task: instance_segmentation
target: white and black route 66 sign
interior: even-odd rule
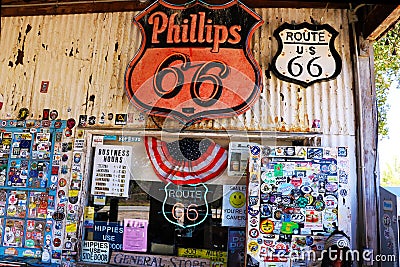
[[[334,46],[334,40],[339,33],[328,24],[318,25],[309,24],[305,22],[297,25],[285,23],[274,31],[274,35],[278,42],[278,50],[272,61],[272,70],[279,79],[289,82],[295,83],[305,87],[317,82],[330,80],[338,76],[341,71],[342,62],[340,57]]]

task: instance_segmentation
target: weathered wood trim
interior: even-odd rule
[[[374,78],[373,54],[374,55],[372,43],[367,41],[363,43],[361,54],[357,53],[355,57],[355,67],[356,87],[355,94],[356,110],[357,140],[356,149],[358,181],[358,198],[359,202],[358,217],[358,248],[361,254],[363,249],[368,248],[373,250],[373,255],[380,254],[379,243],[379,238],[377,234],[379,231],[378,219],[379,219],[378,209],[379,191],[379,179],[376,168],[377,160],[377,115],[376,96]]]
[[[22,16],[45,15],[79,14],[84,13],[122,12],[127,11],[138,11],[142,10],[151,4],[155,0],[57,0],[2,0],[1,16]],[[367,4],[376,4],[375,0],[353,1],[342,1],[326,2],[314,0],[302,1],[274,0],[265,1],[261,0],[244,0],[240,2],[251,8],[311,8],[348,9],[351,2],[354,6],[360,3]],[[206,3],[219,5],[228,2],[228,0],[207,0]],[[168,2],[175,4],[184,4],[192,0],[168,0]]]
[[[364,26],[364,30],[363,34],[364,38],[369,40],[374,41],[378,39],[388,31],[400,18],[400,5],[398,6],[376,6],[368,15],[365,19]]]

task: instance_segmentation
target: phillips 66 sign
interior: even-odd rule
[[[236,0],[223,5],[213,6],[197,1],[184,5],[172,5],[159,0],[137,15],[134,22],[139,26],[143,38],[139,51],[129,64],[125,74],[125,87],[128,97],[135,106],[148,114],[174,118],[186,124],[204,119],[235,116],[244,112],[251,106],[258,97],[261,89],[260,69],[249,48],[249,43],[254,31],[263,23],[258,15]]]
[[[274,35],[278,42],[278,50],[272,61],[272,70],[278,78],[288,82],[296,83],[304,87],[307,87],[316,82],[325,81],[332,79],[338,76],[341,71],[341,59],[334,46],[334,40],[339,33],[330,26],[326,24],[322,25],[315,25],[307,23],[303,23],[296,25],[285,23],[274,31]]]

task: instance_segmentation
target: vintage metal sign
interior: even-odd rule
[[[180,6],[171,5],[163,1],[157,1],[135,17],[134,21],[139,27],[143,36],[141,47],[126,69],[125,78],[125,86],[128,97],[135,106],[148,114],[174,118],[186,124],[204,119],[235,116],[246,111],[258,97],[260,90],[260,69],[250,52],[249,43],[254,32],[262,23],[260,17],[237,0],[224,5],[212,6],[199,1]]]
[[[334,46],[334,40],[339,33],[328,24],[320,25],[315,25],[307,23],[302,23],[296,25],[285,23],[274,31],[274,35],[278,41],[278,50],[272,61],[272,69],[276,76],[280,79],[307,87],[316,82],[325,81],[332,79],[338,76],[341,71],[341,66],[342,62],[340,57]]]

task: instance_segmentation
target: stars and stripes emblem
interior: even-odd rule
[[[196,140],[191,138],[186,138],[168,143],[153,137],[145,137],[145,143],[146,151],[155,172],[160,179],[167,182],[171,182],[178,185],[185,185],[202,183],[219,176],[227,168],[227,150],[209,139]]]

